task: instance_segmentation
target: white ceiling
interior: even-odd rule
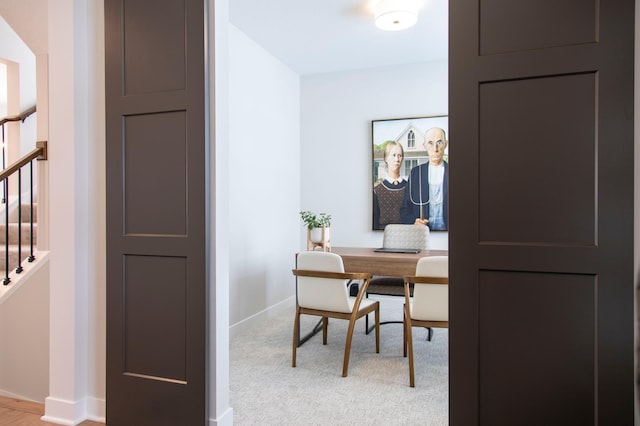
[[[446,59],[448,51],[448,0],[419,0],[419,17],[416,25],[404,31],[388,32],[380,30],[375,26],[372,8],[372,0],[229,0],[230,22],[277,58],[301,75],[432,61]]]
[[[48,2],[45,0],[0,0],[0,16],[5,20],[32,51],[35,54],[44,54],[48,52],[47,37],[47,32],[48,24],[47,20],[48,8]]]
[[[417,24],[408,30],[396,32],[385,32],[375,27],[372,6],[375,0],[229,0],[229,13],[231,23],[292,69],[301,75],[423,62],[446,59],[448,50],[448,0],[417,0],[419,7],[419,16]],[[0,0],[0,13],[36,54],[47,52],[47,0]]]

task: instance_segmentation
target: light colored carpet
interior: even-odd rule
[[[298,348],[296,369],[291,367],[291,352],[294,312],[292,308],[263,323],[263,327],[251,329],[230,341],[231,406],[234,411],[234,425],[423,425],[432,426],[448,424],[448,329],[435,329],[432,342],[426,342],[426,329],[414,328],[415,373],[416,388],[409,388],[408,358],[403,357],[401,324],[381,325],[381,353],[375,354],[375,334],[364,334],[364,319],[359,320],[354,333],[348,377],[341,377],[347,321],[330,319],[328,344],[323,347],[321,332]],[[381,298],[381,320],[400,320],[402,316],[402,298]],[[303,335],[317,323],[317,317],[302,316]]]

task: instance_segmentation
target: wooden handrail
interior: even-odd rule
[[[8,178],[12,174],[27,164],[35,159],[42,160],[47,160],[47,141],[37,141],[36,144],[36,148],[0,172],[0,182]]]
[[[8,122],[22,121],[22,122],[31,115],[36,112],[36,107],[34,104],[34,106],[26,110],[20,114],[16,116],[9,116],[4,118],[0,120],[0,126],[1,126]]]

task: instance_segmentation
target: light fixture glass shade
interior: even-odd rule
[[[390,31],[397,31],[406,29],[416,24],[418,16],[418,9],[415,1],[409,0],[379,0],[375,6],[375,22],[377,27],[383,30]]]

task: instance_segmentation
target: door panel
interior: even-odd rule
[[[188,170],[187,157],[189,141],[184,137],[187,133],[187,115],[184,111],[159,112],[124,116],[122,125],[124,134],[123,143],[124,180],[123,233],[129,236],[166,236],[185,237],[187,233],[187,194]],[[163,214],[149,214],[149,211],[163,212]],[[148,137],[153,128],[153,138]],[[148,191],[154,187],[160,191]],[[136,172],[144,169],[144,173]],[[149,167],[152,162],[154,167]]]
[[[480,406],[480,425],[523,425],[523,418],[533,414],[536,424],[593,425],[594,394],[595,386],[593,373],[596,329],[595,314],[595,277],[590,275],[480,270],[478,279],[479,369],[480,378],[478,391]],[[567,306],[571,306],[571,314],[567,315]]]
[[[594,105],[596,82],[594,73],[480,83],[479,91],[480,124],[479,145],[479,242],[486,243],[530,244],[535,243],[571,245],[593,245],[595,241],[595,137],[595,110]],[[576,218],[573,209],[560,208],[566,203],[583,212]],[[509,200],[509,208],[493,209],[504,200]],[[562,222],[561,228],[554,225]],[[542,210],[538,206],[549,207]]]
[[[149,2],[141,0],[105,0],[106,65],[107,181],[107,423],[112,426],[135,425],[206,424],[205,361],[206,326],[205,285],[205,244],[204,33],[203,2],[194,0]]]
[[[510,2],[502,0],[484,0],[480,8],[480,55],[484,56],[498,53],[513,52],[590,43],[595,42],[598,36],[597,20],[598,0],[565,0],[561,2],[550,0],[542,0],[535,2]]]
[[[450,0],[450,148],[456,161],[450,165],[450,420],[452,425],[508,425],[633,424],[633,73],[634,1],[601,2],[534,0]]]

